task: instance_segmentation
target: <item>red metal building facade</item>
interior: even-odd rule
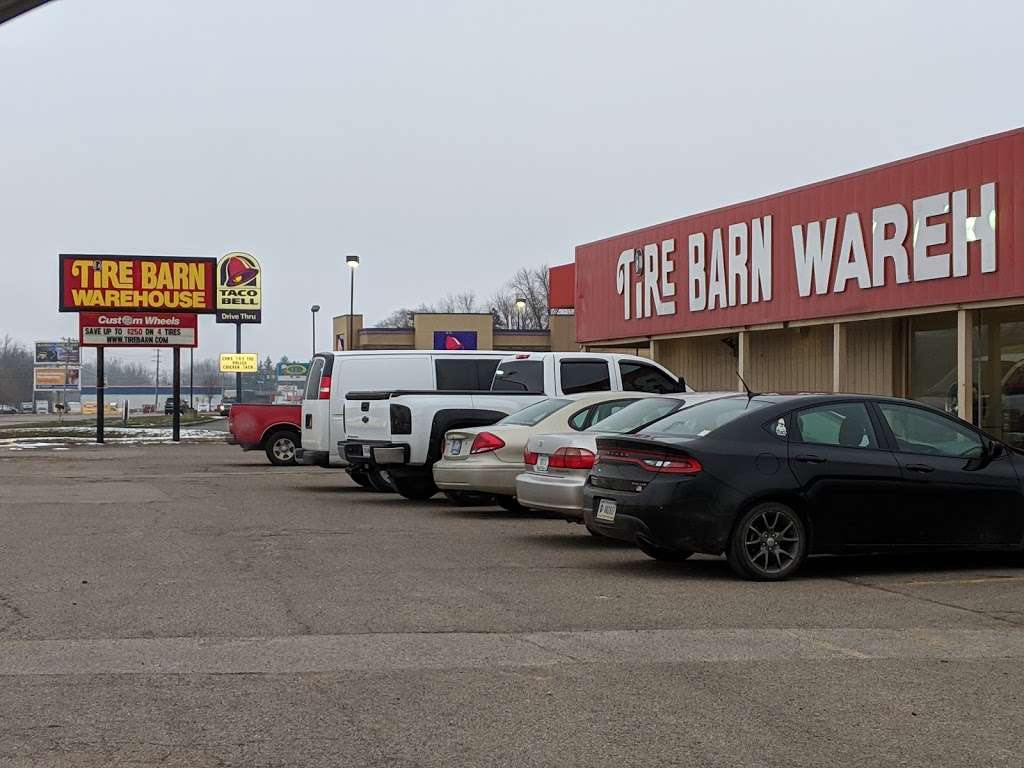
[[[691,331],[746,326],[1024,296],[1024,263],[1014,258],[1024,216],[1024,129],[1020,129],[755,200],[667,222],[576,247],[574,302],[579,342],[589,344]],[[754,272],[755,247],[760,269]]]

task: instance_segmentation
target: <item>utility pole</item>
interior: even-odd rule
[[[160,349],[157,347],[156,354],[156,369],[154,391],[154,411],[158,411],[159,401],[159,384],[160,362]]]

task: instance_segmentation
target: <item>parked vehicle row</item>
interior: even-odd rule
[[[348,392],[344,412],[355,416],[345,421],[346,437],[338,442],[339,457],[361,471],[384,471],[399,494],[411,499],[426,499],[439,492],[432,469],[444,453],[447,431],[488,426],[513,413],[547,398],[600,391],[661,393],[686,391],[685,384],[664,368],[644,358],[626,355],[594,353],[519,353],[505,357],[496,368],[489,388],[444,391],[400,389]]]
[[[724,556],[737,574],[749,579],[778,580],[794,574],[809,555],[924,548],[1024,551],[1024,455],[953,416],[912,400],[858,395],[773,395],[735,392],[697,393],[656,363],[631,356],[589,353],[329,353],[315,358],[301,412],[301,435],[316,439],[316,449],[295,449],[323,465],[341,465],[359,484],[421,500],[443,491],[455,503],[494,503],[508,509],[540,509],[583,524],[593,535],[626,541],[658,560],[683,560],[696,553]],[[250,445],[264,447],[277,428],[298,434],[293,411],[285,427],[253,414]],[[323,440],[337,439],[333,458],[323,458]],[[421,389],[368,388],[396,381]],[[235,406],[233,421],[248,409],[273,406]]]

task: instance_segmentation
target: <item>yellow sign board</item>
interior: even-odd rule
[[[258,369],[258,355],[255,353],[221,353],[219,360],[219,368],[221,373],[255,373]]]

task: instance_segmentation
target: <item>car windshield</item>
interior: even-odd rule
[[[586,431],[620,434],[627,434],[684,406],[684,400],[677,398],[645,398],[637,401],[623,408],[607,418],[591,426]]]
[[[688,437],[703,437],[718,428],[749,412],[768,406],[770,402],[744,397],[729,397],[721,399],[706,401],[675,412],[646,427],[642,431],[649,434],[661,434]]]
[[[534,426],[544,419],[573,402],[567,399],[549,398],[528,406],[510,415],[497,423],[503,426],[509,425]]]

